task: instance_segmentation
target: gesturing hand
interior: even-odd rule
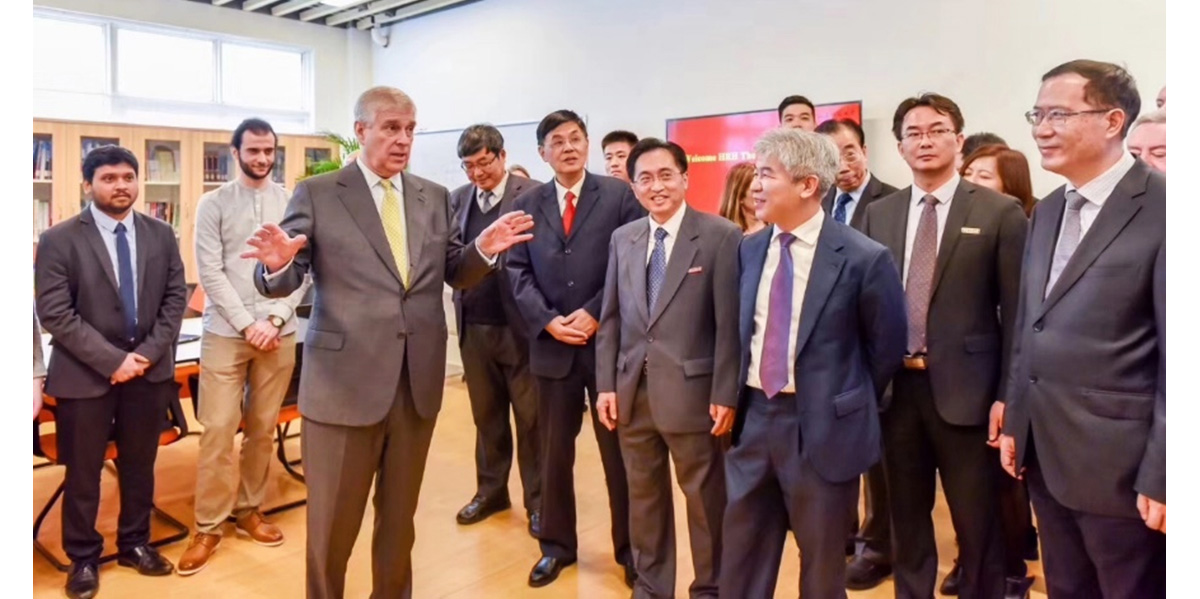
[[[266,268],[268,272],[275,272],[287,265],[304,246],[307,240],[306,236],[302,234],[292,237],[275,223],[266,223],[256,230],[246,243],[256,249],[240,254],[242,258],[253,259],[262,263]]]
[[[528,215],[522,211],[512,211],[504,214],[495,222],[487,227],[477,238],[477,243],[480,250],[484,255],[490,258],[508,249],[512,246],[532,239],[533,235],[525,232],[532,228],[534,224],[532,216]]]

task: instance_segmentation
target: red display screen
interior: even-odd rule
[[[694,208],[711,213],[718,213],[726,177],[730,169],[739,162],[754,160],[753,145],[765,131],[780,126],[776,108],[758,111],[672,119],[667,121],[667,139],[678,144],[687,152],[689,160],[688,204]],[[862,124],[862,101],[853,101],[819,105],[815,107],[817,124],[832,119],[848,119]]]

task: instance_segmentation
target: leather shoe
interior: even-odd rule
[[[281,545],[284,541],[284,537],[279,527],[268,521],[257,511],[252,511],[236,519],[236,529],[238,533],[247,535],[258,545],[270,547]]]
[[[456,517],[457,522],[464,525],[473,524],[479,522],[496,513],[511,508],[511,502],[507,498],[502,501],[490,501],[480,496],[475,496],[470,502],[459,511]]]
[[[532,570],[529,576],[528,584],[532,587],[541,587],[549,584],[557,579],[562,569],[575,563],[576,559],[573,558],[569,559],[549,557],[543,556],[537,563]]]
[[[90,562],[73,562],[68,573],[65,589],[66,596],[70,599],[91,599],[97,595],[99,588],[99,584],[97,564]]]
[[[892,572],[892,567],[887,564],[880,564],[873,562],[860,554],[853,557],[846,567],[845,574],[845,585],[848,590],[868,590],[880,585]]]
[[[541,531],[541,522],[540,511],[535,510],[528,515],[529,522],[528,525],[528,531],[531,536],[536,539],[539,538]]]
[[[1004,599],[1028,599],[1029,595],[1029,591],[1032,586],[1034,581],[1034,577],[1006,577]]]
[[[120,566],[135,568],[139,574],[146,576],[165,576],[171,574],[174,570],[173,565],[159,554],[157,550],[147,544],[121,553],[117,559]]]
[[[938,593],[944,596],[958,596],[959,590],[961,575],[961,570],[956,559],[954,565],[943,580]]]
[[[636,569],[631,561],[623,564],[624,572],[624,582],[632,591],[638,578]]]
[[[204,569],[221,542],[221,535],[208,533],[197,533],[194,537],[185,551],[180,558],[177,571],[182,576],[188,576],[196,573]]]

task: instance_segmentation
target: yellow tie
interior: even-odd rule
[[[381,184],[384,189],[384,195],[382,203],[381,216],[385,232],[404,286],[408,287],[409,263],[406,240],[406,226],[402,206],[392,184],[389,179],[382,179]]]

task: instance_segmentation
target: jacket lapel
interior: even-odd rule
[[[557,192],[557,185],[553,180],[542,185],[541,192],[541,197],[538,203],[540,209],[546,221],[562,242],[566,242],[567,235],[564,233],[562,217],[558,207]]]
[[[589,173],[585,173],[585,177],[581,189],[580,196],[577,200],[576,205],[576,212],[572,227],[571,235],[573,236],[576,231],[580,230],[583,224],[592,212],[596,204],[600,201],[599,194],[599,183],[597,177]]]
[[[1029,251],[1029,263],[1024,266],[1029,272],[1022,276],[1032,282],[1035,287],[1026,298],[1030,306],[1036,306],[1040,314],[1046,296],[1045,289],[1048,279],[1058,232],[1065,207],[1064,187],[1056,191],[1038,204],[1035,226],[1028,237]]]
[[[647,326],[653,326],[682,283],[693,260],[698,250],[694,240],[698,238],[699,233],[693,212],[686,209],[668,263],[664,283]]]
[[[1042,307],[1043,314],[1051,308],[1073,285],[1125,227],[1141,208],[1141,202],[1138,198],[1145,192],[1148,173],[1145,169],[1136,167],[1125,175],[1107,200],[1088,231],[1083,237],[1061,274]],[[1051,248],[1051,261],[1054,252]]]
[[[947,267],[948,263],[961,236],[961,230],[967,220],[973,206],[974,199],[973,194],[975,190],[974,185],[966,181],[960,181],[955,192],[947,215],[945,227],[937,254],[930,298],[935,297],[942,277]]]
[[[459,229],[465,233],[467,229],[468,221],[471,210],[471,204],[476,201],[476,195],[479,189],[474,185],[470,185],[467,190],[462,204],[459,208],[457,216],[458,225]]]
[[[897,268],[902,276],[904,272],[908,222],[911,200],[912,187],[903,190],[903,201],[893,203],[891,207],[891,213],[887,216],[889,229],[889,238],[886,245],[890,249]],[[907,283],[902,280],[902,285]]]
[[[649,313],[647,305],[647,297],[645,257],[648,251],[648,225],[639,227],[625,248],[620,249],[625,253],[622,257],[623,273],[642,322],[647,324],[645,329],[649,329]],[[645,218],[638,222],[645,222]]]
[[[405,206],[404,214],[406,222],[406,239],[410,264],[408,276],[409,286],[413,284],[417,274],[416,267],[422,264],[421,255],[430,227],[426,217],[428,201],[425,195],[424,188],[420,181],[408,173],[402,173],[403,199]]]
[[[134,227],[136,231],[137,259],[137,277],[138,287],[137,291],[139,308],[148,304],[142,300],[143,291],[146,287],[146,280],[147,262],[151,252],[150,241],[151,233],[150,228],[145,219],[150,217],[141,215],[136,210],[131,212]]]
[[[740,328],[743,355],[748,354],[751,339],[754,332],[754,318],[757,294],[774,228],[770,224],[762,230],[745,238],[741,245],[740,267],[742,271],[740,282]]]
[[[90,205],[82,210],[79,216],[79,220],[85,241],[92,250],[102,266],[103,272],[119,298],[119,286],[112,261],[97,225],[91,216]]]
[[[338,194],[339,198],[371,246],[397,281],[402,280],[384,230],[379,212],[375,206],[373,197],[361,169],[352,163],[341,170],[338,177]]]
[[[802,304],[796,349],[796,358],[798,359],[813,331],[825,304],[839,277],[846,258],[840,254],[843,244],[840,230],[831,219],[826,219],[822,226],[809,275],[809,279]]]

